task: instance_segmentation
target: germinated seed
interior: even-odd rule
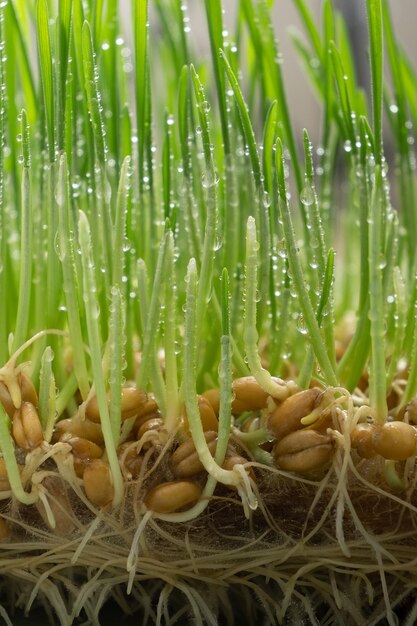
[[[89,460],[101,457],[103,453],[103,449],[95,443],[87,439],[78,436],[74,436],[71,434],[65,434],[60,440],[71,445],[72,451],[75,457],[80,459],[84,459]]]
[[[74,459],[73,463],[74,471],[79,478],[83,478],[85,469],[92,459],[102,458],[103,450],[100,446],[89,440],[67,433],[61,437],[60,441],[71,445]]]
[[[137,433],[139,430],[147,421],[155,419],[161,419],[161,413],[157,410],[151,412],[143,414],[135,419],[135,422],[133,427],[133,431]]]
[[[58,440],[66,433],[86,439],[99,445],[103,443],[104,439],[103,437],[101,425],[93,422],[85,418],[83,418],[78,415],[77,416],[59,421],[55,427],[54,436],[54,440]]]
[[[198,406],[200,417],[201,423],[204,431],[218,431],[218,421],[217,416],[211,404],[207,398],[202,395],[198,395],[197,398],[198,402]],[[184,406],[183,415],[183,429],[186,434],[190,434],[187,413]]]
[[[178,478],[189,478],[205,470],[201,462],[192,439],[189,439],[183,443],[176,449],[171,458],[171,465],[174,476]],[[217,442],[217,431],[209,431],[204,433],[204,436],[211,454],[215,453]]]
[[[136,451],[136,445],[132,445],[132,442],[124,442],[118,446],[117,453],[122,470],[128,479],[136,479],[139,475],[143,462],[143,456]]]
[[[373,446],[376,452],[386,459],[395,460],[405,460],[416,453],[417,439],[417,431],[415,427],[404,422],[397,421],[387,422],[381,426],[376,427],[373,434],[372,439]]]
[[[27,401],[36,406],[38,405],[38,398],[36,390],[30,378],[20,371],[17,375],[17,381],[20,388],[22,401]],[[12,418],[17,407],[15,407],[12,400],[8,389],[4,382],[0,382],[0,401],[9,417]]]
[[[122,389],[121,402],[121,419],[124,420],[134,416],[139,416],[151,410],[153,403],[156,407],[155,401],[148,402],[148,395],[146,392],[134,387],[125,387]],[[86,406],[85,414],[87,418],[96,423],[100,422],[100,415],[98,405],[97,397],[93,396],[88,402]],[[107,402],[110,403],[110,393],[107,393]]]
[[[321,468],[327,465],[331,460],[333,453],[333,447],[330,438],[313,430],[299,430],[289,434],[274,445],[273,454],[275,463],[278,467],[286,471],[301,473],[310,472]]]
[[[158,485],[149,491],[144,498],[144,503],[148,509],[157,513],[172,513],[187,506],[194,504],[198,500],[201,495],[201,488],[197,483],[186,480],[179,480],[163,483]]]
[[[319,399],[322,393],[316,386],[312,388],[302,391],[290,396],[277,406],[268,419],[268,428],[271,433],[276,439],[280,440],[290,433],[301,428],[301,419],[311,413],[316,406]]]
[[[152,431],[159,431],[163,428],[164,424],[163,419],[159,417],[155,417],[147,420],[141,425],[137,432],[137,440],[139,441],[147,432]]]
[[[214,411],[217,417],[219,415],[220,401],[220,391],[217,387],[212,389],[206,390],[202,395],[210,404]]]
[[[38,414],[32,403],[24,401],[20,408],[15,411],[12,421],[12,432],[14,440],[19,447],[29,451],[39,446],[43,441],[43,432]]]
[[[374,425],[365,423],[363,424],[359,424],[351,431],[351,445],[353,449],[355,449],[359,456],[363,458],[369,459],[377,455],[373,443],[373,436],[375,429]]]
[[[248,411],[256,411],[262,409],[267,408],[268,400],[270,396],[259,384],[253,376],[246,376],[234,380],[232,386],[234,398],[232,404],[232,413],[237,414]],[[281,379],[273,377],[273,380],[281,385],[286,384]]]
[[[85,493],[90,501],[94,504],[100,507],[104,507],[112,502],[114,495],[114,488],[110,468],[107,463],[100,459],[95,459],[90,462],[85,469],[83,477]]]
[[[232,386],[234,398],[232,404],[232,412],[236,414],[248,411],[253,411],[268,407],[267,406],[267,401],[269,394],[265,392],[253,376],[246,376],[234,380]]]

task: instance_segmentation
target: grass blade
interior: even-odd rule
[[[383,159],[382,128],[383,98],[383,40],[382,9],[381,0],[367,0],[367,9],[369,33],[372,92],[373,124],[373,128],[375,144],[375,159],[377,164],[381,166]]]
[[[86,400],[90,390],[89,378],[85,354],[78,295],[77,278],[75,268],[73,235],[71,235],[71,224],[69,190],[67,163],[65,154],[61,155],[58,177],[56,198],[59,216],[59,227],[58,244],[59,256],[62,267],[63,283],[63,289],[67,311],[68,323],[70,338],[73,351],[73,367],[82,399]]]
[[[220,53],[224,46],[223,33],[222,4],[220,0],[205,0],[205,4],[211,48],[213,66],[217,90],[221,123],[224,151],[226,156],[230,154],[231,147],[229,135],[228,122],[224,68],[221,62]]]
[[[37,0],[37,22],[38,44],[40,67],[40,71],[42,83],[48,142],[49,159],[51,163],[55,160],[55,105],[54,90],[51,47],[49,29],[48,5],[46,0]]]
[[[21,205],[21,239],[19,289],[17,313],[16,314],[16,323],[12,349],[13,352],[19,348],[27,338],[31,297],[32,267],[32,208],[30,163],[29,144],[29,129],[25,110],[22,110],[21,118],[23,162]]]
[[[138,141],[139,177],[140,188],[142,188],[145,171],[145,134],[148,121],[146,114],[146,110],[148,63],[148,36],[147,31],[148,9],[148,0],[133,0],[134,14],[133,13],[134,35],[134,42],[136,65],[135,83],[136,89],[136,110]]]
[[[83,272],[83,295],[85,306],[88,336],[91,355],[92,370],[102,429],[107,455],[113,479],[114,491],[113,505],[116,506],[121,503],[124,493],[123,481],[116,451],[116,443],[108,409],[105,384],[102,366],[102,360],[100,336],[98,322],[98,318],[100,314],[91,252],[91,241],[88,221],[84,213],[80,212],[78,230]]]
[[[287,197],[281,142],[278,140],[276,144],[276,158],[277,176],[279,188],[281,213],[288,254],[288,262],[292,277],[293,286],[297,293],[302,311],[306,328],[308,329],[310,340],[323,375],[327,383],[336,387],[338,383],[335,372],[322,339],[318,323],[306,288],[301,264],[299,258],[297,248],[296,239]]]
[[[64,148],[65,128],[66,96],[66,89],[67,83],[70,48],[70,37],[72,17],[73,0],[61,0],[58,5],[58,36],[59,48],[57,88],[58,113],[57,118],[57,146],[59,152]]]

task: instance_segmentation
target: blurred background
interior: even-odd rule
[[[310,86],[307,81],[291,40],[291,31],[295,29],[302,33],[302,29],[293,0],[274,0],[274,20],[283,60],[283,70],[292,119],[296,130],[307,127],[313,140],[318,137],[320,122],[319,108],[316,103]],[[367,49],[367,30],[365,0],[333,0],[333,6],[345,15],[354,45],[359,82],[365,87],[369,84]],[[416,35],[417,19],[417,0],[389,0],[390,7],[396,33],[411,60],[415,59],[417,64],[417,39]],[[204,55],[210,55],[206,29],[204,4],[203,0],[188,0],[188,13],[190,17],[191,39]],[[239,0],[224,0],[223,5],[225,9],[224,22],[225,28],[234,31],[235,18]],[[319,25],[322,5],[322,0],[306,0],[308,5],[314,13]]]

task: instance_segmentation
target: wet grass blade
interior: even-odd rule
[[[125,267],[126,227],[126,221],[129,201],[131,190],[131,177],[132,175],[131,156],[126,156],[123,162],[120,177],[117,195],[114,231],[113,269],[112,284],[120,289],[122,288]]]
[[[377,164],[381,165],[383,158],[382,129],[383,97],[383,33],[382,10],[381,0],[366,0],[369,33],[372,94],[373,126],[375,145],[375,159]]]
[[[60,152],[64,148],[65,128],[66,96],[66,91],[68,72],[68,67],[70,48],[70,37],[72,16],[73,0],[61,0],[58,5],[58,23],[57,21],[59,49],[57,88],[58,111],[57,122],[57,147]]]
[[[78,279],[76,271],[74,256],[74,245],[71,223],[68,172],[66,157],[63,153],[61,157],[57,185],[57,202],[59,217],[58,249],[60,261],[62,266],[63,284],[71,344],[73,349],[73,367],[82,399],[86,400],[90,389],[89,378],[84,347],[84,342],[82,330],[82,322],[80,314],[80,305],[78,289]]]
[[[369,294],[370,298],[369,311],[371,343],[370,394],[370,402],[375,411],[375,420],[379,423],[383,423],[387,419],[385,356],[385,309],[384,302],[382,270],[385,265],[383,258],[383,231],[382,227],[383,219],[382,179],[381,170],[377,167],[375,173],[375,182],[372,194],[369,221],[369,269],[370,287]]]
[[[343,124],[344,138],[345,142],[348,141],[351,150],[355,155],[356,151],[356,143],[355,139],[356,133],[353,121],[355,117],[353,114],[347,83],[346,74],[341,55],[333,41],[330,45],[331,56],[333,64],[334,75],[339,95],[340,109],[340,120]]]
[[[329,358],[325,345],[322,339],[319,327],[304,280],[303,272],[298,253],[296,239],[291,216],[287,195],[281,142],[278,140],[276,144],[276,159],[277,175],[280,199],[280,205],[288,256],[288,261],[292,279],[292,284],[297,293],[305,325],[308,330],[310,341],[323,376],[328,384],[337,386],[338,382],[336,376],[333,366]]]
[[[39,400],[38,411],[45,439],[50,442],[56,418],[56,389],[55,380],[52,368],[52,363],[54,356],[52,349],[48,346],[42,355],[41,364],[39,390]]]
[[[328,308],[332,298],[332,293],[334,277],[334,250],[330,248],[328,255],[322,283],[322,288],[316,314],[317,322],[320,327],[322,326],[325,309]],[[309,386],[313,372],[314,360],[314,352],[311,346],[310,346],[304,363],[298,378],[298,384],[303,389]],[[334,341],[330,346],[328,341],[327,344],[327,348],[331,354],[334,349]],[[327,317],[332,315],[331,310],[327,312]]]
[[[49,159],[51,163],[55,160],[55,106],[52,57],[49,27],[49,23],[48,8],[46,0],[38,0],[37,5],[37,22],[38,44],[40,67],[40,71],[43,89],[43,96],[45,112],[48,142]]]
[[[204,317],[204,313],[207,303],[207,298],[212,289],[213,257],[213,252],[215,247],[218,213],[217,186],[219,181],[217,171],[216,173],[211,146],[211,139],[210,135],[207,102],[202,84],[193,66],[191,66],[191,74],[198,111],[204,155],[205,169],[202,182],[203,186],[207,192],[207,210],[204,240],[201,255],[200,277],[198,287],[197,309],[198,331],[198,336],[201,331],[201,324]]]
[[[247,145],[249,153],[252,169],[254,181],[258,190],[262,188],[262,174],[261,163],[256,142],[255,136],[246,104],[236,76],[233,71],[229,62],[223,52],[221,56],[228,80],[233,91],[240,118],[242,125],[245,141]]]
[[[148,0],[133,0],[134,45],[136,66],[135,73],[136,101],[136,112],[138,139],[139,181],[140,187],[142,188],[145,171],[144,163],[145,157],[145,135],[147,122],[146,109],[147,88],[148,44],[147,24],[148,16]]]
[[[307,3],[303,0],[294,0],[294,4],[299,12],[301,19],[307,34],[309,38],[313,49],[318,58],[321,59],[322,57],[322,44],[320,34],[317,27],[312,13],[308,7]]]
[[[30,125],[34,124],[39,114],[39,100],[35,83],[34,74],[34,70],[30,62],[28,45],[30,50],[30,43],[25,35],[21,17],[17,15],[16,9],[13,2],[8,2],[6,7],[4,7],[4,12],[10,25],[13,29],[16,40],[14,47],[18,63],[14,67],[15,73],[18,65],[22,87],[24,94],[24,101],[28,116],[28,122]]]
[[[113,286],[111,290],[111,298],[109,328],[108,353],[109,363],[109,381],[110,403],[109,415],[113,438],[115,445],[119,444],[121,421],[122,387],[124,364],[124,348],[126,340],[124,324],[124,307],[122,294],[119,286]]]
[[[217,90],[221,123],[224,151],[227,156],[230,152],[231,148],[229,135],[227,106],[224,67],[221,61],[220,52],[224,46],[223,31],[222,5],[221,0],[205,0],[206,15],[209,32],[213,66]]]
[[[107,150],[105,142],[105,130],[101,110],[101,98],[98,90],[95,57],[91,32],[88,22],[85,20],[82,28],[82,47],[84,70],[85,87],[89,114],[93,131],[96,155],[96,158],[101,167],[106,163]]]
[[[19,286],[18,305],[16,315],[15,330],[12,351],[14,352],[27,339],[27,335],[29,320],[31,296],[32,268],[32,206],[30,161],[29,144],[29,129],[25,110],[22,110],[21,116],[22,146],[23,160],[21,206],[21,241]]]

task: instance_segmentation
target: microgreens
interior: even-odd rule
[[[414,335],[413,300],[403,301],[394,320],[390,303],[403,279],[413,287],[414,251],[408,232],[414,231],[410,199],[415,196],[409,144],[404,133],[411,70],[399,54],[386,3],[368,1],[372,82],[372,131],[354,73],[350,48],[342,23],[328,1],[323,8],[323,39],[305,3],[296,2],[308,39],[295,38],[302,60],[311,53],[317,62],[308,70],[324,105],[321,175],[316,176],[313,149],[305,132],[305,172],[303,177],[286,99],[267,3],[243,1],[236,38],[246,37],[248,52],[261,59],[262,71],[251,82],[270,106],[259,111],[264,127],[262,156],[252,113],[247,107],[238,75],[232,35],[223,34],[221,3],[206,3],[215,85],[219,101],[221,141],[214,130],[206,68],[183,67],[191,52],[182,28],[168,37],[169,15],[179,27],[186,13],[174,3],[156,3],[167,39],[160,44],[173,52],[178,37],[182,44],[171,59],[168,102],[178,102],[176,109],[164,113],[154,103],[150,66],[154,46],[148,35],[148,3],[133,2],[133,54],[117,34],[118,8],[114,1],[106,9],[79,2],[60,2],[56,17],[45,0],[38,1],[35,14],[10,2],[2,8],[2,28],[7,37],[6,54],[0,68],[5,86],[4,114],[12,123],[3,129],[8,153],[1,158],[2,238],[2,284],[7,286],[9,297],[2,313],[3,359],[8,355],[4,340],[12,332],[12,351],[32,334],[47,327],[68,330],[72,354],[71,367],[84,400],[93,385],[99,398],[109,388],[114,399],[123,376],[155,391],[165,417],[173,429],[181,385],[181,339],[185,298],[183,279],[191,254],[198,269],[196,359],[198,389],[218,380],[221,315],[219,280],[223,264],[227,267],[232,293],[230,316],[233,367],[240,373],[248,372],[242,356],[246,355],[252,372],[258,337],[263,339],[276,375],[283,370],[282,356],[299,359],[304,346],[311,346],[300,380],[305,386],[314,374],[333,385],[343,383],[352,391],[369,360],[372,394],[377,413],[385,420],[386,361],[391,355],[413,361],[408,340]],[[399,143],[400,201],[405,207],[398,220],[405,227],[398,238],[397,216],[389,206],[382,140],[382,43],[383,15],[397,104],[388,107],[393,132]],[[334,201],[330,185],[340,144],[346,150],[351,209],[342,219],[352,238],[347,251],[337,244],[339,219],[332,218],[329,207]],[[358,323],[336,368],[334,333],[345,311],[356,308]],[[254,214],[253,231],[259,246],[257,265],[246,267],[247,284],[242,283],[246,264],[243,223]],[[66,384],[63,341],[55,338],[51,344],[58,393]],[[31,37],[24,21],[35,20],[38,48],[38,79],[29,53]],[[32,348],[32,370],[35,384],[45,346],[44,340]],[[286,151],[280,146],[288,146],[297,197],[289,202]],[[343,255],[357,255],[359,266],[349,263],[353,276],[339,276]],[[343,284],[359,280],[359,297],[346,301]],[[163,382],[157,355],[164,348],[168,378]],[[107,345],[111,364],[96,381]],[[17,131],[15,95],[24,106]],[[130,101],[129,88],[133,61],[135,101]],[[133,345],[142,351],[141,366],[136,368]],[[18,78],[10,79],[10,64],[15,60]],[[21,208],[16,216],[9,209],[14,199]],[[20,55],[13,53],[12,42],[21,42]],[[390,381],[395,375],[395,362],[390,361]],[[386,324],[394,333],[383,337]],[[104,77],[114,80],[111,90]],[[337,252],[335,265],[330,246]],[[15,184],[6,192],[8,179]],[[165,218],[170,222],[163,235]]]
[[[128,385],[147,392],[155,420],[162,419],[165,451],[182,440],[185,412],[195,450],[207,475],[199,501],[188,510],[154,516],[135,503],[131,515],[138,523],[128,560],[129,590],[133,587],[143,528],[154,521],[190,522],[206,510],[218,483],[236,488],[248,518],[262,501],[243,463],[224,469],[231,435],[261,469],[274,464],[267,424],[242,433],[233,414],[233,379],[250,375],[267,397],[253,412],[260,421],[297,389],[322,385],[335,421],[325,423],[318,447],[338,456],[335,471],[340,481],[356,469],[340,449],[351,451],[350,434],[337,427],[342,411],[351,430],[368,417],[378,436],[417,394],[417,257],[414,244],[417,236],[414,130],[417,120],[416,73],[394,32],[388,0],[366,0],[371,84],[369,99],[358,83],[346,24],[330,0],[324,0],[320,27],[305,0],[293,0],[304,32],[292,31],[294,45],[322,109],[320,140],[313,146],[308,131],[294,129],[271,12],[273,1],[241,0],[234,27],[226,31],[222,0],[201,0],[211,60],[199,57],[190,33],[187,7],[179,0],[135,0],[131,2],[74,0],[24,2],[9,0],[0,4],[0,380],[13,405],[8,413],[0,402],[0,445],[13,497],[25,506],[41,502],[49,519],[55,519],[41,479],[31,483],[28,467],[36,472],[53,454],[62,477],[75,476],[74,489],[86,504],[75,470],[64,460],[69,438],[53,439],[71,417],[85,426],[90,401],[96,398],[112,499],[102,506],[115,507],[124,503],[125,478],[118,452],[132,444],[136,415],[123,418],[123,389]],[[22,400],[17,380],[25,373],[38,391],[38,412],[45,445],[41,452],[27,451],[25,475],[20,473],[13,440],[13,410],[20,411]],[[219,390],[217,449],[212,453],[206,441],[197,396],[213,387]],[[335,493],[336,535],[344,557],[351,558],[344,537],[345,504],[362,536],[345,484]],[[408,485],[407,472],[385,455],[380,472],[394,491]],[[395,163],[385,157],[384,118],[395,148]],[[300,418],[307,431],[316,426],[317,406]],[[124,32],[121,12],[131,10],[131,24]],[[312,506],[318,503],[331,474],[324,478]],[[140,451],[149,463],[149,434]],[[148,480],[149,470],[139,469],[140,480]],[[155,464],[167,467],[162,452]],[[393,180],[397,197],[389,191]]]

